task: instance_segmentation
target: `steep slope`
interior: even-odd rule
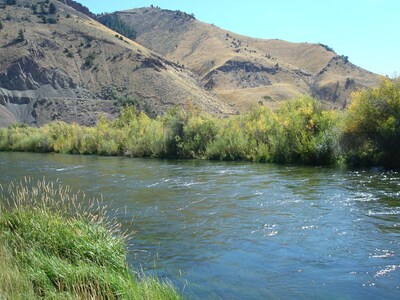
[[[193,16],[179,11],[173,11],[150,7],[117,12],[115,14],[124,22],[132,26],[137,34],[136,42],[162,55],[168,59],[183,65],[200,76],[206,88],[212,91],[227,103],[232,104],[239,109],[245,109],[257,102],[261,101],[268,105],[273,106],[277,100],[286,99],[301,94],[307,93],[318,97],[332,107],[340,108],[345,106],[351,92],[359,88],[366,87],[376,84],[379,80],[379,76],[351,64],[346,57],[338,55],[325,45],[304,43],[291,43],[280,40],[272,40],[258,39],[242,36],[196,20]]]
[[[54,120],[62,120],[87,124],[95,123],[100,112],[111,116],[116,114],[118,105],[129,102],[153,115],[162,113],[173,105],[194,105],[212,113],[230,113],[213,95],[204,90],[198,78],[180,66],[165,59],[134,42],[120,35],[82,13],[58,1],[49,1],[17,0],[15,5],[0,5],[0,17],[3,27],[0,32],[0,127],[16,122],[24,122],[38,125]]]

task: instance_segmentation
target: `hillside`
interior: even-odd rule
[[[179,64],[183,65],[201,77],[205,87],[227,103],[239,110],[243,110],[261,101],[267,105],[273,106],[280,100],[294,97],[300,94],[310,94],[326,102],[328,107],[339,108],[346,106],[351,92],[355,90],[377,84],[379,80],[379,76],[356,66],[349,62],[347,57],[338,55],[327,46],[320,44],[298,43],[292,43],[281,40],[273,40],[257,39],[239,35],[206,23],[200,22],[190,15],[179,11],[173,11],[150,7],[116,12],[115,14],[124,22],[133,27],[136,32],[136,41],[140,44]]]
[[[5,1],[0,1],[0,48],[0,126],[5,126],[17,122],[40,125],[53,120],[61,120],[89,125],[95,123],[100,113],[111,117],[116,115],[119,107],[125,103],[130,103],[152,115],[160,114],[175,104],[197,106],[211,113],[217,114],[231,112],[215,96],[204,90],[199,78],[182,67],[163,58],[133,41],[116,33],[84,14],[58,1],[17,0],[15,5],[4,5]]]

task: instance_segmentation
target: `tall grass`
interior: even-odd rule
[[[140,280],[130,273],[126,260],[125,240],[126,236],[122,233],[119,224],[112,220],[107,219],[104,207],[94,200],[87,201],[83,193],[73,193],[70,188],[61,186],[57,183],[43,181],[33,182],[29,179],[16,183],[10,183],[7,188],[0,187],[2,193],[0,199],[0,265],[1,269],[0,282],[0,299],[163,299],[180,299],[179,295],[170,284],[159,281],[155,278],[144,278]]]

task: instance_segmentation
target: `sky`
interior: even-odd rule
[[[141,7],[158,6],[164,9],[180,10],[189,13],[193,13],[198,20],[215,25],[224,29],[240,34],[258,38],[273,39],[280,39],[292,42],[324,43],[334,49],[337,54],[348,56],[351,62],[372,72],[392,77],[400,76],[400,0],[245,0],[241,1],[229,0],[122,0],[110,1],[88,0],[77,0],[95,13],[110,12]]]

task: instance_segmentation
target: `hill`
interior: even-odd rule
[[[59,1],[7,0],[0,3],[0,48],[0,126],[5,126],[17,122],[40,125],[53,120],[61,120],[89,125],[94,124],[101,113],[111,117],[117,114],[118,108],[125,103],[130,103],[152,115],[160,114],[170,107],[176,105],[193,105],[215,114],[231,112],[215,96],[204,90],[199,78],[181,66],[168,60],[104,26],[87,15]]]
[[[379,76],[356,66],[350,62],[347,57],[338,55],[328,46],[321,44],[299,43],[292,43],[281,40],[269,40],[252,38],[236,34],[209,24],[198,21],[193,16],[180,11],[165,10],[154,7],[115,12],[114,15],[134,29],[136,34],[136,41],[142,45],[179,64],[184,66],[201,77],[205,87],[214,93],[226,103],[240,110],[244,110],[260,101],[270,106],[275,106],[277,101],[294,97],[301,94],[310,94],[322,100],[331,108],[343,108],[347,104],[351,91],[377,84],[379,80]]]

